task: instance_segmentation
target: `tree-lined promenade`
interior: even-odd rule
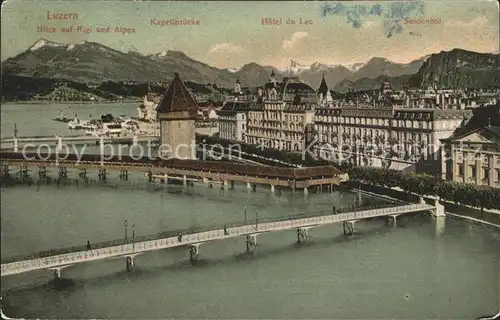
[[[334,165],[339,169],[349,174],[349,177],[355,182],[387,188],[399,188],[409,194],[414,194],[422,196],[434,196],[442,200],[451,202],[457,205],[463,205],[480,208],[482,218],[484,209],[500,209],[500,188],[495,188],[467,183],[453,182],[441,179],[441,176],[437,176],[424,173],[406,172],[398,170],[384,168],[364,167],[355,167],[346,163],[342,165]],[[332,165],[332,163],[324,160],[313,159],[311,156],[302,154],[240,143],[215,137],[199,136],[198,140],[210,145],[218,144],[226,148],[238,149],[244,152],[257,155],[291,164],[306,166],[319,166]]]

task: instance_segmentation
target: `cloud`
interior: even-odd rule
[[[216,44],[209,48],[208,53],[209,54],[222,54],[226,55],[243,54],[247,54],[248,52],[246,49],[240,46],[234,44],[228,43],[218,43],[220,44]]]
[[[287,50],[287,51],[292,49],[303,39],[308,37],[310,35],[306,32],[296,32],[292,34],[292,35],[289,39],[285,39],[282,44],[282,49]]]
[[[207,62],[212,65],[222,68],[232,67],[240,65],[246,62],[251,59],[251,55],[250,51],[243,47],[232,43],[224,42],[226,43],[220,43],[213,45],[208,49],[207,56]]]

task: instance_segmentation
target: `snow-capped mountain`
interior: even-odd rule
[[[184,79],[200,83],[214,83],[231,88],[238,77],[243,86],[258,86],[266,82],[272,70],[275,70],[278,79],[290,75],[290,72],[299,76],[300,80],[306,82],[314,88],[318,87],[323,74],[329,87],[333,88],[338,83],[344,80],[355,81],[361,78],[376,78],[382,75],[395,76],[416,73],[423,62],[419,59],[409,64],[403,64],[395,63],[383,58],[373,58],[365,63],[355,63],[346,65],[317,62],[307,65],[294,61],[294,66],[279,69],[269,66],[263,66],[253,62],[245,65],[240,68],[230,68],[220,69],[191,58],[182,52],[173,50],[167,50],[152,54],[143,54],[136,51],[125,53],[98,43],[84,41],[79,43],[67,44],[56,43],[45,39],[40,39],[25,51],[13,57],[7,59],[2,63],[3,71],[6,74],[37,78],[55,78],[66,79],[88,83],[98,83],[108,81],[119,81],[126,82],[169,81],[175,71],[182,74]]]
[[[44,39],[40,39],[32,45],[28,50],[31,51],[35,51],[40,49],[44,47],[58,47],[67,46],[64,44],[62,44],[54,42]]]
[[[360,69],[366,65],[366,63],[352,63],[350,64],[346,64],[345,67],[351,71],[354,72],[358,71]]]

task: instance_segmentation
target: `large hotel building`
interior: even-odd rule
[[[380,89],[369,92],[354,94],[344,100],[334,100],[323,77],[319,89],[315,90],[295,77],[285,77],[278,82],[273,71],[268,82],[258,89],[257,97],[252,99],[233,99],[225,104],[219,113],[220,118],[219,126],[221,138],[288,151],[301,153],[305,150],[322,158],[337,162],[346,161],[362,166],[386,167],[400,170],[429,172],[437,174],[442,171],[443,153],[443,143],[450,143],[446,139],[450,137],[472,117],[472,110],[476,108],[474,96],[457,90],[435,90],[394,92],[388,82],[382,83]],[[240,90],[238,81],[235,92]]]

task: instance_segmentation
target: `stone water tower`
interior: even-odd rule
[[[195,120],[197,116],[198,105],[176,72],[174,78],[167,90],[160,101],[156,109],[157,114],[157,118],[160,123],[160,140],[161,146],[159,151],[162,155],[170,158],[189,159],[196,160],[195,134]]]

